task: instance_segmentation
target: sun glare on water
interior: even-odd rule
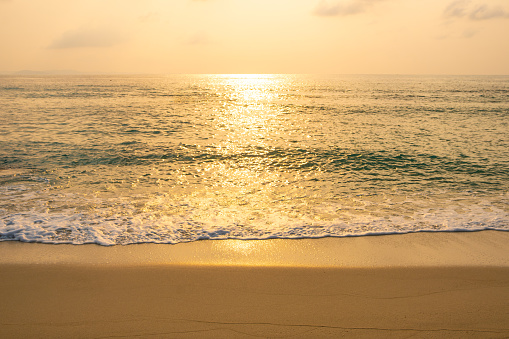
[[[216,85],[215,89],[223,99],[213,112],[213,129],[215,133],[213,143],[214,148],[225,160],[220,162],[206,163],[202,167],[205,176],[209,177],[211,184],[207,189],[206,196],[214,196],[213,200],[222,207],[215,214],[221,220],[245,219],[245,214],[251,214],[250,219],[255,223],[257,218],[263,219],[263,211],[268,209],[272,198],[274,186],[285,180],[278,171],[273,171],[267,164],[267,150],[274,141],[281,138],[280,134],[286,127],[286,121],[282,118],[283,112],[274,103],[281,94],[281,88],[287,85],[287,78],[270,75],[226,75],[214,76],[212,82]]]

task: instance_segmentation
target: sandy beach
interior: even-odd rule
[[[175,245],[158,245],[152,244],[106,247],[91,245],[51,245],[10,242],[0,243],[0,288],[3,294],[0,309],[0,338],[102,338],[143,337],[155,338],[236,337],[280,337],[433,338],[509,338],[509,232],[484,231],[467,233],[426,233],[348,238],[248,241],[206,241]]]

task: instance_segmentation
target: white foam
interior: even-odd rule
[[[293,215],[287,210],[295,210],[296,206],[278,206],[268,207],[263,211],[253,210],[251,206],[223,206],[212,199],[196,199],[196,201],[172,201],[167,197],[159,197],[160,209],[180,211],[173,214],[162,214],[158,212],[158,203],[153,203],[150,211],[133,213],[121,213],[133,208],[127,200],[122,204],[117,203],[117,209],[113,211],[107,207],[91,212],[78,212],[73,208],[57,212],[32,210],[20,213],[14,213],[0,217],[0,241],[14,240],[28,242],[82,244],[93,243],[107,246],[119,244],[144,243],[167,243],[171,244],[208,239],[243,239],[308,238],[356,236],[427,231],[474,231],[488,229],[509,230],[509,213],[487,200],[480,200],[461,204],[451,201],[446,207],[425,206],[410,213],[391,214],[391,210],[369,201],[358,201],[355,209],[340,203],[324,203],[299,211]],[[411,201],[407,199],[403,202],[407,204]],[[372,206],[378,206],[378,210],[374,210]]]

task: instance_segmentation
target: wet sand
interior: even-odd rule
[[[334,238],[303,240],[235,241],[208,241],[175,245],[135,245],[114,247],[28,244],[13,242],[0,243],[0,289],[2,296],[0,306],[0,338],[40,338],[71,337],[75,338],[138,337],[160,338],[229,337],[345,337],[368,338],[376,337],[399,338],[417,337],[436,338],[508,338],[509,331],[509,232],[484,231],[471,233],[428,233],[350,238]]]

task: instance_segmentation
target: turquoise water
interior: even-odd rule
[[[95,243],[106,245],[148,242],[175,243],[207,239],[253,239],[319,237],[411,232],[496,229],[509,231],[509,77],[451,76],[422,76],[181,75],[177,76],[86,76],[0,77],[0,239],[54,243]]]

